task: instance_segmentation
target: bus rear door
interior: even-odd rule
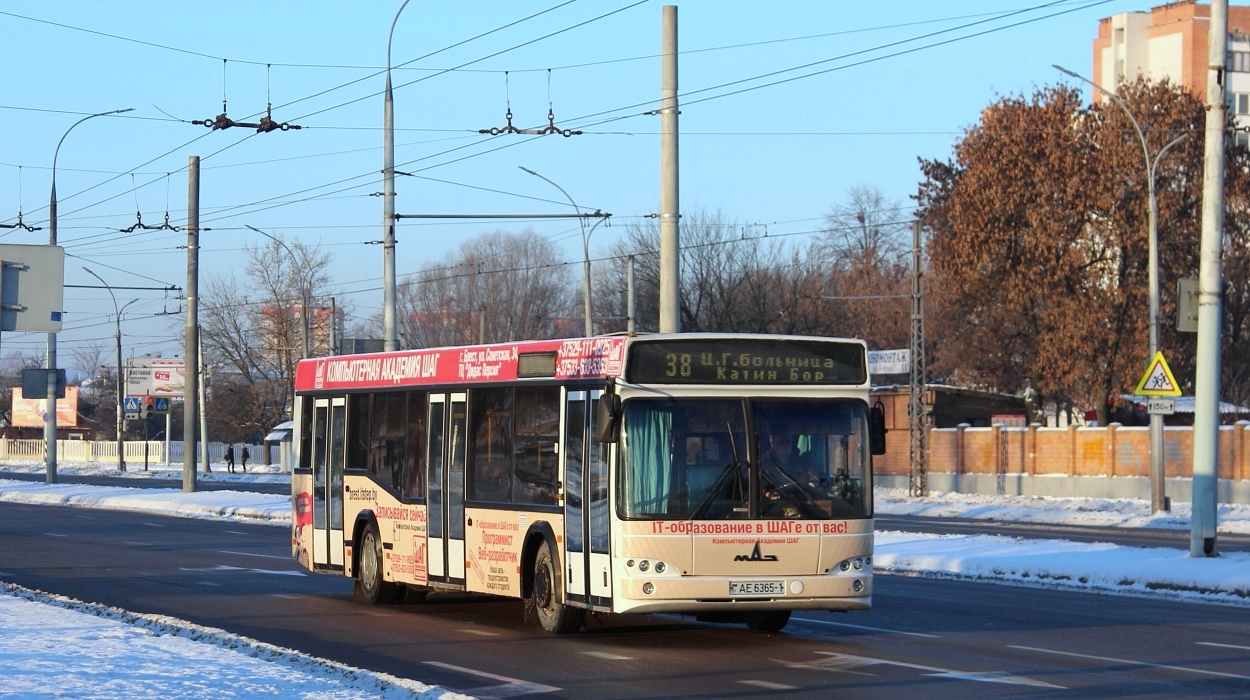
[[[430,580],[463,586],[465,578],[465,529],[464,496],[466,445],[466,410],[464,393],[449,394],[431,394],[429,398],[428,444],[428,515],[429,549],[428,575]]]
[[[312,441],[313,451],[313,536],[312,559],[314,568],[343,570],[344,561],[343,506],[343,479],[346,439],[346,398],[332,398],[315,400]]]

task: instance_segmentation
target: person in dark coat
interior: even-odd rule
[[[241,461],[240,463],[243,471],[246,472],[246,463],[250,455],[249,451],[246,445],[242,447],[241,456]]]
[[[229,472],[234,474],[234,454],[233,445],[229,445],[224,456]]]

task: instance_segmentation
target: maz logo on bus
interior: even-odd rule
[[[766,555],[762,554],[760,542],[757,541],[750,555],[739,554],[734,557],[734,561],[768,561],[773,562],[778,561],[777,555]]]

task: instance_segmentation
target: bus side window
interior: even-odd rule
[[[555,506],[558,477],[558,457],[555,446],[559,438],[559,387],[528,387],[517,390],[515,421],[515,480],[513,491],[513,502]]]
[[[469,442],[472,446],[471,464],[468,473],[468,496],[475,500],[506,502],[512,498],[510,486],[513,448],[512,421],[514,389],[509,388],[476,390],[472,393]]]
[[[426,467],[425,463],[426,445],[427,395],[423,392],[408,392],[407,449],[404,456],[403,475],[403,497],[410,499],[423,499],[426,494]]]

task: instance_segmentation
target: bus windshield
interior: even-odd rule
[[[634,399],[625,403],[622,429],[624,468],[619,471],[618,511],[626,519],[846,519],[871,517],[871,461],[866,407],[861,400],[796,400]]]

